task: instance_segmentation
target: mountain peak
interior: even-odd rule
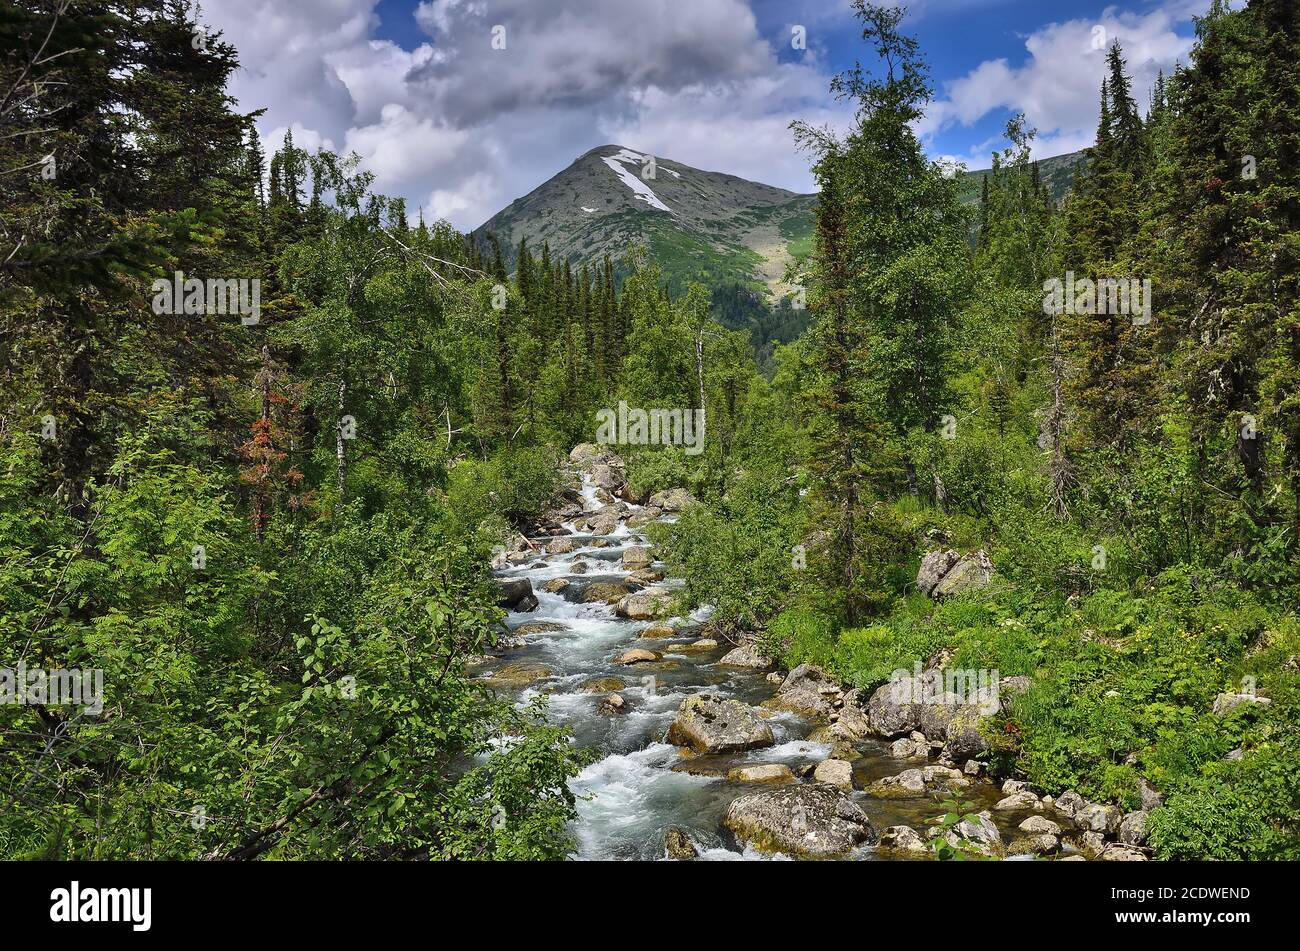
[[[788,244],[811,233],[814,198],[719,172],[703,171],[677,161],[617,143],[607,143],[584,152],[571,165],[488,220],[474,234],[494,233],[511,255],[524,238],[533,249],[548,243],[553,257],[567,257],[576,264],[597,263],[608,253],[618,261],[633,243],[648,246],[672,285],[679,287],[691,279],[714,285],[734,282],[777,289],[790,258]]]

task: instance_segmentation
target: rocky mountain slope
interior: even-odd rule
[[[607,252],[618,262],[632,244],[646,245],[675,291],[694,279],[714,288],[737,284],[771,291],[777,299],[791,291],[783,280],[787,265],[810,251],[817,198],[722,173],[701,170],[667,158],[652,156],[612,143],[588,151],[561,172],[493,216],[474,232],[479,239],[495,233],[510,268],[522,237],[536,254],[548,242],[553,258],[567,257],[577,264],[599,262]],[[1081,152],[1040,160],[1040,175],[1058,201],[1068,193],[1075,167],[1085,158]],[[966,172],[965,201],[978,202],[983,171]]]
[[[496,234],[511,265],[522,237],[535,253],[547,242],[554,258],[567,256],[576,263],[597,262],[607,253],[618,261],[632,244],[645,244],[675,289],[694,279],[715,287],[732,283],[763,284],[780,294],[785,269],[793,254],[805,253],[810,244],[816,198],[722,173],[705,171],[666,158],[652,157],[618,145],[607,145],[591,150],[529,194],[511,203],[476,230],[476,236]]]

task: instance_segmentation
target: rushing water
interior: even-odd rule
[[[678,633],[672,638],[639,638],[640,632],[652,623],[617,617],[613,605],[576,603],[582,589],[593,582],[624,582],[629,574],[621,565],[627,547],[648,544],[643,531],[622,524],[607,537],[582,533],[570,522],[563,526],[580,547],[566,554],[540,552],[527,564],[498,571],[499,578],[528,577],[540,604],[533,612],[510,612],[506,622],[512,632],[530,621],[563,624],[563,630],[525,635],[523,646],[504,651],[482,672],[488,676],[505,665],[544,666],[548,675],[516,691],[520,704],[543,698],[552,722],[571,728],[577,744],[595,750],[599,757],[571,785],[580,798],[575,832],[579,858],[662,859],[664,834],[672,825],[684,829],[707,859],[740,859],[768,857],[735,842],[720,829],[722,816],[731,800],[758,787],[726,780],[728,769],[740,764],[783,763],[794,769],[826,759],[831,747],[804,739],[815,725],[794,714],[774,711],[769,720],[777,742],[771,747],[727,756],[691,756],[663,741],[682,699],[693,693],[710,692],[758,705],[778,689],[766,679],[766,672],[720,665],[717,660],[733,646],[724,642],[706,651],[682,651],[682,647],[701,637],[707,609],[671,621]],[[925,761],[890,758],[882,744],[867,742],[854,766],[855,797],[878,829],[905,823],[924,832],[924,820],[939,811],[932,799],[882,800],[864,795],[861,786]],[[581,689],[593,679],[613,677],[626,684],[617,691],[627,702],[622,712],[599,712],[598,707],[608,692]],[[612,659],[631,647],[643,647],[664,655],[661,661],[620,667]],[[963,797],[987,809],[1000,796],[991,784],[978,784],[963,792]],[[602,507],[586,474],[580,491],[588,513]],[[559,577],[572,582],[564,593],[547,593],[542,586]],[[1020,816],[996,816],[1005,832]],[[861,849],[854,858],[876,858],[874,849]],[[656,586],[670,589],[682,583],[669,578]],[[555,536],[532,539],[544,548]]]

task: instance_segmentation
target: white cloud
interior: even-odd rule
[[[447,216],[457,227],[471,229],[594,146],[613,141],[701,167],[715,169],[798,190],[811,189],[807,159],[797,153],[787,126],[792,118],[842,121],[844,114],[825,105],[829,75],[818,59],[819,31],[844,14],[848,0],[834,0],[833,9],[805,0],[797,10],[809,24],[810,48],[799,62],[779,62],[772,38],[763,37],[747,0],[634,0],[568,0],[561,6],[523,0],[424,0],[414,14],[429,40],[409,51],[376,36],[375,0],[206,0],[203,16],[239,49],[243,67],[231,86],[244,109],[268,108],[260,126],[268,146],[278,145],[289,126],[299,146],[355,149],[381,190],[405,196],[412,214],[423,204],[427,217]],[[492,26],[506,26],[506,50],[492,49]]]
[[[1037,155],[1049,157],[1092,145],[1097,123],[1101,83],[1106,73],[1106,47],[1096,48],[1094,36],[1101,36],[1106,44],[1117,39],[1122,46],[1135,97],[1144,105],[1160,70],[1170,73],[1177,62],[1186,60],[1193,42],[1175,30],[1205,6],[1198,0],[1175,0],[1144,15],[1108,6],[1097,19],[1077,19],[1045,25],[1024,39],[1028,58],[1021,66],[1012,66],[1006,59],[986,60],[963,77],[944,84],[943,95],[918,124],[918,131],[927,139],[952,126],[970,126],[995,110],[1023,111],[1030,126],[1041,130],[1034,149]],[[989,154],[967,156],[974,168],[987,166]],[[1093,32],[1099,26],[1105,34]]]

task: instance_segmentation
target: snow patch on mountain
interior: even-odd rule
[[[630,163],[640,169],[646,157],[629,149],[623,148],[613,155],[602,157],[602,161],[633,191],[635,200],[644,201],[652,207],[671,214],[671,209],[663,203],[643,179],[625,166]]]

